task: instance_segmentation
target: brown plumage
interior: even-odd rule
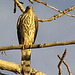
[[[19,18],[17,24],[17,32],[18,36],[19,44],[30,45],[32,45],[35,41],[37,35],[38,27],[38,19],[35,15],[33,9],[33,7],[31,6],[27,6],[25,11],[26,12],[19,16]],[[22,51],[21,49],[22,55],[22,62],[21,63],[23,67],[22,72],[23,73],[26,75],[30,75],[30,70],[31,72],[30,65],[31,53],[31,49],[23,49]]]

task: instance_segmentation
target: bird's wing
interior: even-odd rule
[[[20,15],[17,22],[17,32],[19,44],[22,44],[21,39],[20,28],[19,24],[20,26],[20,22],[22,15]]]
[[[34,40],[33,44],[34,43],[37,36],[38,28],[38,19],[36,15],[34,19],[35,23],[35,31]]]

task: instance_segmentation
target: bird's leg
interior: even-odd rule
[[[22,46],[23,51],[26,45],[22,44],[19,45]]]

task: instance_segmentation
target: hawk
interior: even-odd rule
[[[19,17],[17,24],[17,32],[19,44],[26,45],[30,45],[34,44],[37,34],[38,30],[38,19],[36,15],[35,17],[34,11],[32,6],[27,6],[25,12],[21,15]],[[31,68],[30,67],[31,53],[31,49],[23,49],[22,51],[21,49],[22,55],[22,59],[21,57],[22,60],[21,65],[23,66],[22,73],[26,75],[30,75]]]

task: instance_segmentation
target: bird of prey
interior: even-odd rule
[[[37,34],[38,30],[38,19],[36,15],[35,17],[34,11],[32,6],[27,6],[25,12],[21,15],[19,17],[17,24],[17,31],[19,44],[26,45],[30,45],[34,44]],[[22,51],[21,49],[22,55],[22,59],[21,57],[22,60],[21,65],[23,66],[22,73],[25,75],[30,75],[31,70],[30,66],[31,54],[31,49],[23,49]]]

